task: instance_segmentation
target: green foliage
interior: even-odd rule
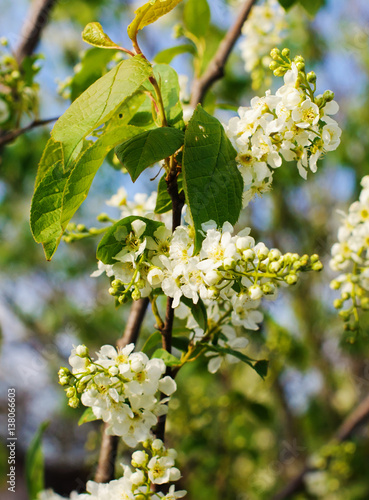
[[[201,299],[198,300],[197,304],[195,304],[189,299],[183,296],[182,295],[181,300],[185,305],[191,309],[191,313],[198,324],[202,330],[206,333],[208,326],[208,321],[206,307]]]
[[[81,416],[78,422],[79,427],[85,423],[86,423],[97,420],[96,416],[95,416],[91,407],[87,407]]]
[[[100,23],[96,22],[88,23],[84,29],[82,35],[83,41],[89,44],[100,48],[113,49],[120,49],[119,45],[115,44],[104,31]]]
[[[153,237],[155,232],[163,223],[142,217],[134,216],[129,216],[119,221],[110,227],[100,242],[97,249],[97,258],[105,264],[113,264],[117,262],[114,258],[124,246],[124,243],[121,237],[122,230],[128,234],[132,231],[131,223],[136,220],[140,220],[146,223],[146,228],[143,235]]]
[[[183,119],[183,111],[179,96],[180,92],[180,89],[177,72],[167,64],[156,64],[153,70],[155,78],[158,82],[162,96],[168,126],[177,128],[183,130],[185,126]],[[146,84],[145,88],[153,93],[155,92],[151,84]]]
[[[161,17],[169,12],[183,0],[151,0],[142,6],[138,8],[135,12],[136,17],[128,27],[127,31],[129,36],[133,40],[135,40],[137,36],[137,32],[142,29],[146,26],[154,22]]]
[[[166,366],[170,366],[171,367],[180,365],[180,360],[173,355],[169,353],[169,352],[162,348],[160,348],[156,350],[152,356],[152,358],[157,358],[161,359],[165,362]]]
[[[107,64],[112,60],[116,53],[114,50],[108,51],[103,51],[98,48],[92,48],[84,52],[79,69],[74,75],[69,85],[71,94],[69,95],[72,102],[97,80],[107,73]]]
[[[162,214],[166,213],[172,209],[172,200],[167,190],[166,175],[161,177],[158,186],[158,193],[154,212],[157,214]],[[183,190],[183,178],[180,174],[177,179],[178,193],[181,193]]]
[[[211,14],[209,6],[207,0],[188,0],[185,6],[184,13],[184,20],[187,30],[197,37],[199,38],[205,36],[209,28],[210,24]]]
[[[31,209],[31,227],[35,240],[42,243],[44,247],[46,258],[51,259],[59,243],[65,228],[76,211],[86,198],[95,175],[109,151],[125,139],[138,133],[141,129],[128,125],[129,120],[136,112],[144,97],[140,95],[129,100],[129,102],[120,107],[117,117],[111,121],[97,141],[88,144],[74,163],[67,169],[65,168],[62,145],[50,139],[40,163]]]
[[[176,151],[182,147],[184,140],[184,133],[174,128],[164,127],[159,128],[144,132],[132,138],[115,148],[115,153],[122,164],[128,171],[134,183],[143,171],[157,162],[173,155]]]
[[[44,490],[44,459],[42,449],[42,437],[50,422],[43,422],[38,429],[32,440],[26,453],[25,462],[25,470],[27,489],[30,500],[36,500],[38,496],[38,493]]]
[[[237,358],[243,362],[248,365],[256,371],[260,377],[264,379],[266,377],[268,370],[268,360],[262,360],[256,361],[237,350],[234,350],[230,348],[212,344],[213,345],[207,345],[207,349],[210,351],[216,352],[224,355],[228,354]]]
[[[214,220],[219,228],[227,221],[234,225],[237,221],[242,207],[242,200],[243,182],[235,160],[236,152],[228,139],[220,122],[215,118],[206,113],[199,104],[193,115],[186,130],[183,163],[184,189],[187,203],[194,225],[196,233],[195,240],[195,252],[200,249],[202,238],[201,225],[210,220]]]
[[[168,64],[177,56],[181,54],[188,53],[195,55],[196,53],[196,48],[193,44],[187,43],[189,44],[185,44],[179,45],[165,49],[161,51],[155,56],[154,61],[157,63],[163,63]]]
[[[55,141],[62,143],[64,154],[65,167],[67,167],[73,153],[80,142],[98,127],[110,119],[121,104],[134,95],[151,74],[151,66],[142,56],[136,56],[128,60],[123,61],[87,89],[83,94],[78,97],[56,123],[51,133]]]
[[[311,16],[315,16],[320,9],[321,8],[325,5],[325,0],[299,0],[299,2]]]
[[[279,0],[280,5],[285,9],[287,10],[289,9],[299,1],[300,0]]]

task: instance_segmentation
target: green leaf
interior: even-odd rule
[[[159,161],[164,159],[172,155],[183,146],[184,138],[184,133],[174,128],[164,127],[144,132],[132,138],[115,148],[115,153],[120,161],[128,171],[131,177],[134,183],[139,176],[145,169]]]
[[[199,104],[193,115],[186,130],[182,169],[184,181],[184,189],[187,203],[195,228],[195,252],[199,251],[203,237],[201,225],[210,220],[214,220],[219,228],[227,221],[233,224],[237,222],[242,206],[243,181],[235,160],[236,152],[226,135],[221,123],[215,118],[206,113]]]
[[[189,343],[189,339],[187,337],[181,336],[173,336],[172,339],[172,343],[173,347],[174,347],[180,350],[180,351],[187,352],[188,350]]]
[[[253,367],[256,372],[264,379],[267,375],[268,372],[269,362],[268,360],[260,360],[255,363]]]
[[[85,423],[97,420],[97,418],[94,414],[92,408],[88,407],[83,413],[80,418],[78,422],[79,427]]]
[[[197,51],[195,46],[191,44],[184,44],[165,49],[161,51],[153,58],[156,63],[163,63],[168,64],[177,56],[181,54],[188,53],[195,55]]]
[[[82,40],[89,44],[101,48],[114,49],[118,49],[121,47],[114,43],[104,31],[100,23],[96,22],[91,22],[85,27],[82,34]]]
[[[36,500],[40,491],[45,490],[44,479],[44,460],[42,450],[42,437],[50,422],[43,422],[38,429],[34,436],[26,453],[25,462],[25,470],[27,489],[30,500]]]
[[[173,127],[184,130],[185,126],[183,119],[183,111],[179,96],[180,92],[180,88],[177,73],[172,67],[166,64],[156,64],[153,69],[154,75],[158,82],[161,92],[167,120],[169,127]],[[150,83],[150,90],[154,92],[154,90]]]
[[[199,38],[205,36],[209,28],[210,24],[211,14],[209,6],[207,0],[188,0],[185,6],[184,13],[184,20],[186,28],[194,35]]]
[[[192,300],[186,297],[182,296],[181,300],[185,305],[191,309],[191,312],[199,326],[206,332],[208,327],[207,311],[205,305],[201,299],[198,300],[197,304],[194,304]]]
[[[298,0],[279,0],[280,5],[286,10],[290,9],[293,5],[297,3]],[[306,1],[311,1],[309,0],[308,0]]]
[[[170,196],[167,190],[166,175],[163,175],[160,180],[158,186],[158,193],[156,202],[156,206],[154,212],[158,214],[162,214],[166,213],[172,209],[172,201]],[[181,174],[180,174],[177,179],[178,191],[180,194],[183,190],[183,178]]]
[[[107,65],[113,58],[116,53],[114,50],[107,51],[103,51],[98,48],[92,48],[85,51],[81,60],[78,71],[74,75],[70,84],[71,94],[71,101],[73,101],[77,98],[98,79],[108,72]]]
[[[129,36],[131,40],[135,40],[137,35],[138,31],[143,29],[146,26],[152,23],[172,10],[176,6],[182,1],[180,0],[151,0],[142,6],[138,8],[135,12],[135,18],[128,27],[127,31]]]
[[[315,16],[320,9],[321,8],[325,5],[325,0],[299,0],[299,2],[311,16]]]
[[[162,334],[158,331],[155,332],[149,336],[141,350],[143,352],[146,354],[150,353],[154,348],[161,344],[162,338]]]
[[[64,164],[62,146],[51,138],[45,150],[45,154],[41,160],[37,179],[42,178],[36,186],[31,207],[31,228],[36,241],[43,244],[46,257],[50,261],[59,243],[66,226],[76,211],[86,198],[95,175],[109,151],[126,139],[135,135],[142,130],[126,124],[136,112],[145,97],[141,95],[137,95],[119,108],[119,112],[115,118],[111,120],[98,140],[88,146],[80,155],[76,162],[67,170]]]
[[[251,367],[257,372],[260,377],[264,379],[267,374],[268,370],[268,361],[266,360],[255,361],[255,360],[247,356],[241,352],[232,349],[227,347],[222,347],[218,345],[212,345],[206,344],[207,350],[217,352],[223,354],[227,354],[232,355]]]
[[[93,84],[75,100],[63,115],[59,119],[54,126],[51,135],[56,142],[62,142],[65,166],[67,167],[72,154],[79,143],[95,129],[110,119],[121,104],[135,94],[144,82],[148,79],[152,72],[150,64],[141,56],[136,56],[128,60],[123,61]]]
[[[106,264],[113,264],[117,262],[114,258],[122,249],[124,245],[120,239],[117,239],[117,230],[124,227],[128,233],[132,231],[131,223],[136,220],[140,220],[146,223],[146,228],[143,235],[152,237],[158,228],[164,225],[163,223],[142,217],[134,216],[129,216],[119,221],[109,228],[100,242],[97,249],[97,258]]]
[[[157,358],[161,359],[165,362],[166,366],[177,366],[181,364],[180,360],[173,355],[169,353],[164,349],[160,348],[156,350],[152,356],[152,358]]]

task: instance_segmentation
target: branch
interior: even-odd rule
[[[192,88],[192,94],[190,103],[192,107],[196,107],[198,103],[202,103],[206,93],[213,83],[224,76],[224,69],[231,52],[234,47],[237,40],[241,34],[242,28],[250,13],[251,9],[256,2],[256,0],[246,0],[233,26],[231,27],[222,41],[214,57],[209,64],[204,74],[199,78],[194,81]]]
[[[104,429],[102,435],[102,439],[98,464],[94,481],[100,483],[105,483],[114,479],[115,466],[119,437],[106,434],[107,424],[104,424]],[[117,341],[117,345],[120,349],[131,343],[136,343],[144,318],[149,301],[149,299],[145,298],[137,301],[133,302],[123,336]]]
[[[58,117],[53,118],[40,120],[36,120],[32,122],[24,128],[15,130],[5,134],[5,135],[0,136],[0,147],[1,147],[8,143],[13,141],[14,140],[19,136],[25,133],[34,128],[48,124],[57,120],[58,120]]]
[[[350,438],[356,429],[363,424],[369,419],[369,396],[367,396],[348,416],[343,422],[332,439],[340,443]],[[307,473],[316,470],[315,468],[305,465],[304,469],[296,476],[295,476],[285,488],[274,496],[272,500],[282,500],[289,499],[291,495],[304,489],[304,478]]]
[[[21,40],[15,51],[15,56],[19,64],[21,64],[24,58],[32,54],[34,51],[41,37],[43,29],[46,25],[49,18],[50,12],[57,0],[36,0],[32,3],[29,15],[24,24],[20,35]]]

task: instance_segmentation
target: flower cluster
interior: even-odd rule
[[[66,387],[66,393],[71,407],[77,407],[81,401],[84,406],[92,408],[93,413],[97,419],[101,419],[108,424],[108,433],[114,435],[121,436],[127,445],[132,447],[150,438],[150,428],[157,423],[157,417],[166,413],[168,408],[166,404],[168,399],[159,400],[157,396],[158,390],[169,397],[176,389],[176,383],[170,376],[164,376],[166,368],[164,362],[160,359],[149,359],[143,352],[132,352],[135,344],[130,344],[122,349],[117,350],[113,347],[108,345],[103,346],[97,354],[96,360],[91,359],[86,346],[80,345],[73,349],[69,360],[72,370],[65,368],[59,369],[59,383]]]
[[[38,98],[37,94],[39,88],[38,84],[34,82],[34,78],[41,68],[37,62],[42,56],[34,55],[26,58],[22,65],[27,65],[27,71],[24,71],[10,51],[6,51],[0,50],[0,124],[2,130],[10,130],[19,126],[19,121],[24,113],[33,116],[37,115],[38,111]],[[8,47],[8,40],[3,37],[0,40],[0,44],[4,47]]]
[[[254,89],[260,88],[265,78],[265,70],[268,68],[271,61],[269,54],[272,48],[280,44],[284,38],[283,33],[287,24],[285,19],[286,13],[277,0],[266,0],[260,5],[255,5],[252,9],[250,15],[244,24],[242,30],[243,38],[240,45],[246,71],[251,73],[252,85]]]
[[[301,176],[306,179],[308,170],[317,172],[317,161],[325,152],[335,150],[340,142],[341,131],[337,123],[331,116],[337,113],[339,108],[335,101],[333,92],[327,91],[322,95],[315,96],[316,76],[314,72],[306,74],[304,59],[299,55],[291,62],[288,49],[279,50],[274,48],[271,53],[273,60],[270,66],[276,76],[284,76],[284,85],[278,89],[275,96],[268,90],[263,98],[256,97],[251,100],[251,107],[239,109],[239,116],[231,118],[226,129],[229,137],[238,153],[237,159],[245,185],[244,202],[246,206],[256,193],[262,193],[270,189],[274,169],[282,166],[282,161],[296,161],[298,170]]]
[[[125,246],[115,257],[119,262],[112,265],[99,264],[99,270],[92,275],[96,276],[104,271],[109,275],[115,277],[111,284],[110,293],[118,297],[122,303],[133,286],[132,298],[137,298],[162,292],[173,299],[173,307],[178,308],[182,297],[189,299],[196,305],[200,298],[209,306],[221,302],[227,305],[233,325],[255,330],[262,319],[261,313],[255,310],[263,297],[275,299],[279,286],[296,284],[300,271],[319,270],[323,267],[316,254],[312,257],[289,253],[282,255],[278,249],[269,249],[262,243],[256,244],[247,228],[233,236],[233,227],[226,222],[221,230],[217,229],[215,222],[211,221],[203,225],[205,237],[199,254],[194,255],[194,232],[192,226],[178,226],[172,236],[163,225],[153,234],[157,239],[156,244],[153,238],[144,236],[143,221],[137,220],[132,223],[133,234],[126,236]],[[129,245],[133,240],[135,245]]]
[[[155,484],[159,485],[177,481],[181,476],[180,471],[174,466],[177,453],[174,449],[166,449],[163,443],[160,439],[155,439],[144,443],[145,451],[136,451],[132,454],[131,467],[127,465],[122,464],[123,470],[123,476],[117,480],[113,480],[108,483],[96,483],[90,480],[87,484],[87,493],[78,494],[74,491],[69,498],[72,500],[114,500],[118,499],[131,500],[137,499],[156,500],[175,500],[186,496],[186,491],[182,490],[176,491],[174,485],[171,485],[167,494],[161,492],[155,493],[151,487]],[[51,490],[46,490],[39,494],[38,500],[65,500],[60,496]]]
[[[360,183],[363,187],[358,200],[351,205],[347,214],[342,213],[343,220],[338,232],[338,242],[333,245],[330,266],[334,271],[343,273],[330,283],[332,288],[341,292],[341,298],[334,301],[335,308],[340,309],[340,315],[345,321],[347,330],[357,331],[359,324],[358,309],[369,310],[369,176],[365,176]]]

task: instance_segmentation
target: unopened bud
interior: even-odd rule
[[[289,58],[290,54],[290,49],[286,48],[285,47],[282,51],[282,56],[288,58]]]
[[[75,396],[75,392],[76,392],[74,387],[69,387],[66,392],[66,396],[69,398],[71,398]]]
[[[297,283],[298,279],[296,275],[294,274],[290,274],[285,277],[285,282],[289,285],[293,285]]]
[[[77,408],[79,405],[79,399],[77,397],[73,397],[69,399],[68,404],[71,408]]]
[[[315,83],[317,79],[316,75],[314,71],[312,71],[307,74],[307,80],[309,83],[313,83],[313,84]]]
[[[269,64],[269,69],[273,71],[277,69],[279,66],[278,62],[274,60]]]
[[[100,222],[109,222],[110,220],[109,216],[105,213],[102,213],[97,216],[97,220]]]
[[[88,348],[84,345],[80,345],[76,347],[76,355],[83,358],[88,356]]]
[[[139,290],[137,289],[135,289],[133,290],[131,295],[133,300],[135,301],[140,299],[141,298],[141,294]]]
[[[337,309],[341,309],[343,305],[343,301],[340,299],[335,299],[333,303],[333,306]]]
[[[324,100],[327,102],[329,102],[333,100],[335,96],[334,92],[333,92],[330,90],[326,90],[323,95]]]
[[[270,53],[271,58],[275,60],[280,58],[280,54],[281,54],[280,50],[277,48],[273,48]]]
[[[313,271],[321,271],[323,268],[323,264],[319,261],[318,261],[314,263],[311,268],[312,268]]]
[[[87,229],[85,225],[83,224],[78,224],[77,226],[77,230],[80,232],[87,232]]]
[[[299,71],[304,71],[305,69],[305,63],[303,62],[298,62],[297,64],[296,62],[296,66],[298,70]]]

